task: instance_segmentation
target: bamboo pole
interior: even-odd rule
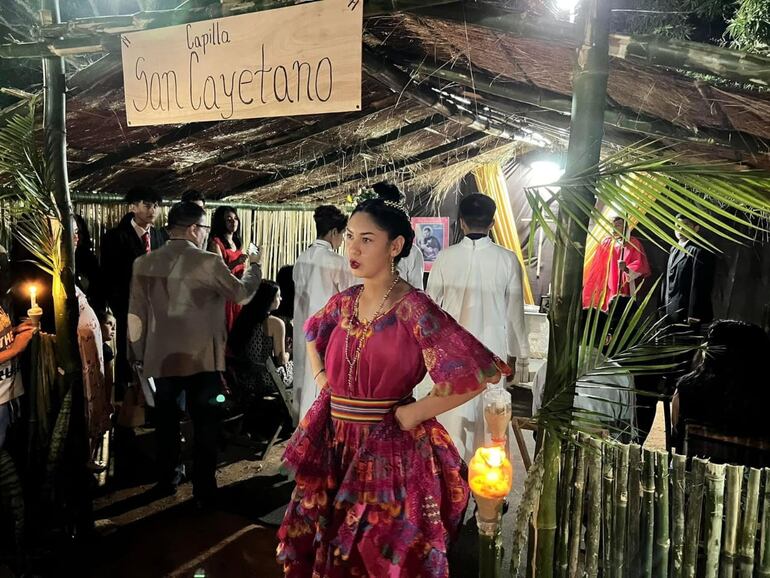
[[[85,418],[85,403],[77,336],[79,308],[75,292],[75,255],[72,206],[68,183],[66,145],[66,89],[64,60],[58,56],[43,59],[44,128],[46,160],[54,199],[59,214],[61,230],[59,244],[61,270],[53,278],[52,292],[54,296],[56,343],[59,364],[62,369],[65,388],[71,395],[72,410],[65,447],[68,453],[63,492],[68,503],[68,513],[72,516],[68,521],[80,533],[88,532],[92,525],[89,489],[89,476],[86,466],[90,456]],[[41,18],[56,23],[60,21],[59,0],[41,0]]]
[[[640,546],[640,528],[642,491],[641,486],[642,460],[641,447],[637,444],[631,444],[629,448],[628,502],[629,500],[627,526],[628,530],[627,547],[627,576],[634,578],[640,575],[641,571]]]
[[[653,574],[654,544],[655,534],[655,455],[651,450],[643,449],[643,458],[642,495],[641,522],[641,541],[642,577],[651,578]]]
[[[588,463],[587,482],[587,524],[585,540],[586,555],[584,577],[589,578],[597,578],[598,574],[599,551],[601,531],[602,507],[602,442],[598,438],[590,437],[588,441],[587,454]]]
[[[749,476],[747,488],[745,511],[743,521],[739,546],[739,576],[742,578],[751,578],[753,575],[755,555],[756,536],[758,527],[759,499],[761,475],[761,470],[752,467],[749,472]]]
[[[621,444],[616,447],[616,482],[614,495],[615,499],[614,508],[613,533],[612,574],[617,578],[625,578],[626,566],[626,549],[628,502],[629,495],[628,491],[629,471],[629,445]]]
[[[589,186],[574,190],[561,201],[560,224],[554,245],[553,288],[552,305],[549,315],[551,339],[548,356],[548,371],[543,396],[543,406],[568,420],[574,404],[575,379],[577,375],[578,342],[574,329],[578,322],[581,305],[583,263],[588,218],[577,207],[584,203],[592,206],[595,201],[593,188]],[[603,115],[606,99],[608,64],[609,0],[585,0],[581,5],[581,17],[583,24],[582,43],[576,55],[573,82],[573,108],[565,174],[567,178],[587,170],[599,161],[603,134]],[[536,578],[551,578],[553,571],[554,536],[546,530],[542,535],[538,532],[535,560]],[[545,511],[555,508],[557,487],[555,478],[547,474],[544,479],[541,506]],[[548,456],[558,451],[558,438],[548,432],[544,439],[542,451]]]
[[[654,552],[653,575],[657,578],[667,578],[669,567],[670,539],[669,527],[670,522],[669,505],[669,465],[667,452],[656,452],[655,484],[655,541]]]
[[[579,444],[576,451],[576,461],[573,486],[574,490],[571,513],[570,524],[571,531],[569,538],[569,557],[568,574],[569,578],[574,578],[578,577],[580,546],[582,533],[583,523],[586,476],[585,468],[586,456],[586,452],[590,451],[588,436],[584,434],[580,434],[579,439]]]
[[[555,564],[554,552],[557,522],[556,506],[557,506],[556,493],[560,468],[561,442],[555,431],[545,430],[545,441],[541,450],[544,454],[543,465],[544,463],[543,490],[541,494],[535,523],[536,543],[536,551],[534,563],[535,577],[540,578],[552,578],[554,574]]]
[[[736,465],[727,465],[726,472],[725,517],[725,528],[721,554],[720,577],[725,578],[733,578],[737,553],[739,523],[741,511],[741,501],[744,467]]]
[[[615,513],[614,504],[615,475],[616,459],[616,447],[614,443],[605,440],[602,467],[603,471],[602,490],[603,497],[602,544],[602,576],[612,577],[612,555],[614,544],[614,530],[613,517]]]
[[[698,565],[698,555],[705,484],[705,476],[707,461],[699,458],[693,458],[689,484],[690,489],[687,503],[686,516],[686,526],[688,531],[685,536],[685,543],[683,563],[683,577],[688,578],[695,578]]]
[[[760,546],[760,562],[757,574],[759,578],[770,578],[770,469],[764,468],[764,494]]]
[[[721,547],[722,531],[722,521],[724,505],[725,465],[709,463],[706,467],[706,512],[704,546],[706,556],[704,578],[717,578],[719,574],[719,559]]]
[[[558,507],[560,514],[556,566],[557,570],[556,575],[563,578],[568,576],[570,527],[572,500],[572,488],[574,476],[575,446],[575,439],[573,434],[567,438],[566,449],[563,454],[562,474],[560,480],[560,494],[558,502]]]
[[[682,578],[683,574],[684,541],[685,529],[685,503],[686,471],[687,457],[679,454],[673,454],[672,459],[672,481],[671,485],[672,495],[672,510],[671,514],[673,519],[672,545],[671,560],[671,573],[673,578]]]

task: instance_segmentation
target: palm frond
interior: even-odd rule
[[[770,211],[770,171],[749,170],[724,162],[693,163],[681,164],[679,154],[651,150],[649,146],[640,145],[619,152],[602,161],[590,170],[543,187],[528,187],[526,195],[534,214],[532,225],[542,227],[545,234],[553,240],[559,227],[563,226],[556,217],[557,210],[566,210],[571,217],[588,217],[602,228],[611,228],[611,219],[600,210],[608,206],[626,219],[636,221],[639,233],[659,247],[678,246],[673,231],[681,226],[694,243],[713,251],[718,250],[710,238],[722,238],[730,241],[749,242],[758,234],[767,234]],[[574,192],[589,187],[595,192],[597,203],[591,206]],[[678,221],[679,214],[699,224],[701,229],[696,231]],[[555,223],[557,230],[544,226],[546,221]],[[546,196],[537,193],[542,188],[551,194]],[[596,235],[590,229],[583,227],[590,236]],[[572,203],[561,203],[568,196]]]

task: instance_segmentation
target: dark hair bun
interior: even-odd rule
[[[397,186],[383,181],[375,184],[372,188],[379,198],[386,201],[399,202],[402,200],[402,196]]]

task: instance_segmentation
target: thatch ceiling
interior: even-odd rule
[[[395,91],[370,76],[364,75],[362,111],[346,114],[135,128],[126,127],[119,55],[110,55],[77,73],[69,80],[68,127],[70,174],[74,189],[118,194],[141,182],[158,186],[169,199],[189,188],[201,189],[213,198],[233,197],[261,202],[310,202],[322,199],[341,199],[364,184],[386,177],[421,189],[438,185],[485,160],[509,157],[533,147],[529,144],[512,144],[509,140],[484,134],[438,115],[436,110],[413,98],[415,90],[453,100],[471,113],[538,132],[553,149],[564,148],[569,117],[563,111],[474,86],[464,86],[433,75],[416,78],[406,90]],[[719,88],[684,77],[675,72],[612,59],[608,93],[614,112],[643,126],[687,154],[697,154],[764,167],[770,166],[766,140],[770,143],[770,95]],[[516,37],[484,28],[411,15],[368,18],[364,42],[399,73],[414,72],[415,62],[491,79],[493,87],[537,91],[566,102],[571,92],[573,48],[552,42]],[[629,130],[607,125],[608,140],[623,144],[644,138],[646,129]]]

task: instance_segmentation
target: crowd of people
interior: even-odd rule
[[[195,501],[203,509],[215,502],[218,441],[223,405],[229,400],[241,416],[242,431],[257,436],[264,397],[278,389],[289,392],[284,419],[296,428],[284,454],[284,463],[295,475],[296,487],[279,532],[278,558],[287,576],[418,575],[447,576],[447,546],[461,524],[469,495],[463,466],[478,447],[488,442],[479,392],[504,378],[508,385],[531,381],[529,344],[524,315],[523,268],[517,256],[490,239],[497,207],[490,197],[476,193],[464,196],[457,209],[462,241],[442,249],[430,231],[422,231],[422,243],[437,249],[424,292],[424,263],[403,197],[393,184],[377,183],[373,197],[359,202],[350,216],[330,204],[315,209],[316,240],[273,280],[263,279],[260,247],[245,247],[236,209],[219,205],[208,222],[203,194],[191,190],[172,206],[162,227],[157,221],[160,196],[150,187],[133,188],[125,197],[131,210],[103,236],[98,260],[84,220],[75,219],[78,332],[93,470],[105,468],[98,458],[103,437],[114,424],[138,425],[126,416],[143,398],[151,406],[157,446],[157,497],[174,494],[187,473],[182,462],[181,416],[189,415],[194,429],[192,482]],[[736,404],[723,386],[728,373],[736,386],[747,374],[741,356],[760,356],[769,343],[761,329],[736,322],[717,322],[708,330],[707,339],[718,347],[680,380],[675,403],[675,436],[689,417],[718,421],[701,397],[705,390],[724,407],[751,413],[752,404]],[[713,260],[689,239],[699,226],[685,217],[676,233],[681,245],[671,251],[661,293],[668,324],[699,333],[712,321]],[[583,305],[607,313],[617,300],[632,301],[652,272],[642,241],[627,232],[628,223],[619,216],[586,269]],[[645,426],[644,403],[632,390],[646,387],[619,367],[618,375],[577,387],[575,408],[605,417],[615,431],[633,432]],[[22,391],[17,362],[35,331],[31,321],[16,319],[7,300],[0,304],[0,442],[13,420]],[[534,407],[538,411],[545,373],[544,367],[533,378]],[[598,359],[605,343],[588,343]],[[0,254],[0,271],[8,268],[7,256]]]

